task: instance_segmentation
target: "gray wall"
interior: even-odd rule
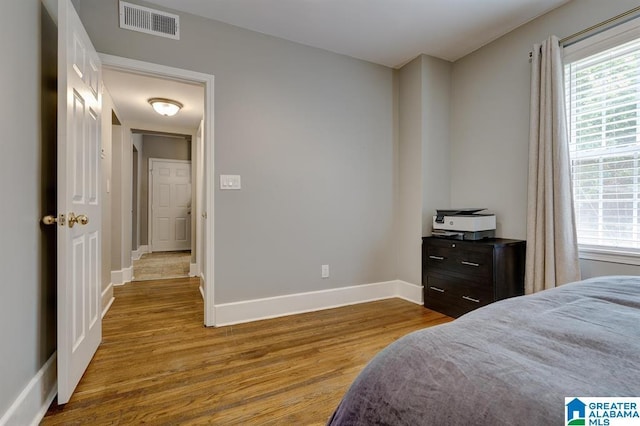
[[[111,228],[110,232],[111,242],[111,271],[118,271],[127,266],[122,264],[122,205],[123,157],[122,153],[123,137],[123,130],[121,125],[111,125],[112,169],[111,192]]]
[[[148,218],[149,208],[148,204],[149,190],[149,159],[153,158],[183,160],[191,160],[191,143],[184,138],[170,137],[155,135],[142,135],[142,152],[140,168],[140,236],[141,244],[145,245],[149,243],[148,234]]]
[[[398,156],[398,180],[397,227],[396,231],[397,245],[397,271],[398,279],[415,284],[421,284],[421,257],[422,215],[422,143],[423,139],[422,126],[422,58],[419,56],[407,64],[398,71],[398,109],[399,123]]]
[[[451,88],[451,63],[446,61],[425,55],[420,55],[397,72],[398,84],[398,113],[399,117],[398,162],[398,192],[396,237],[397,241],[397,274],[399,279],[421,286],[421,237],[431,234],[431,218],[437,208],[448,208],[450,204],[450,177],[449,120]]]
[[[114,138],[114,145],[113,150],[120,150],[120,173],[119,177],[120,181],[120,216],[121,220],[120,227],[120,264],[123,271],[123,279],[126,281],[128,274],[124,274],[124,271],[131,270],[132,264],[131,254],[132,212],[132,146],[133,134],[131,128],[127,125],[126,120],[122,123],[121,130],[121,137],[116,146],[116,138]]]
[[[602,1],[598,0],[575,0],[533,21],[454,63],[452,80],[451,119],[451,204],[457,206],[489,207],[497,213],[499,236],[514,238],[526,238],[527,179],[530,67],[527,55],[534,43],[539,43],[553,33],[562,38],[637,6],[637,0]],[[591,264],[585,275],[596,273],[600,265]],[[616,265],[609,265],[605,271],[612,272],[629,268],[620,268]]]
[[[215,215],[216,250],[215,267],[216,303],[221,303],[396,279],[393,247],[393,72],[388,68],[181,13],[181,40],[177,41],[119,29],[117,1],[85,0],[80,3],[80,15],[98,51],[215,75],[216,204]],[[241,174],[243,187],[242,191],[218,191],[217,174]],[[320,279],[320,264],[331,265],[331,278]]]
[[[148,244],[142,241],[142,220],[141,209],[143,200],[141,200],[142,194],[142,184],[143,166],[144,162],[143,157],[144,156],[143,141],[144,136],[141,134],[133,133],[131,138],[132,148],[136,150],[135,155],[132,155],[132,213],[132,250],[138,250],[141,245]]]
[[[11,101],[0,104],[0,127],[3,133],[0,160],[0,193],[3,201],[0,207],[0,220],[4,224],[0,244],[0,269],[2,276],[0,287],[0,334],[2,341],[0,348],[0,418],[53,353],[56,346],[55,226],[45,227],[39,223],[43,215],[55,214],[56,194],[55,190],[56,174],[56,49],[57,31],[54,23],[38,1],[11,2],[10,13],[0,13],[0,55],[10,61],[3,68],[0,84],[0,93]]]
[[[450,180],[450,121],[452,70],[452,63],[426,55],[421,55],[422,63],[422,131],[423,135],[422,166],[423,199],[422,204],[422,236],[431,235],[432,227],[432,218],[437,208],[449,208],[451,187]]]
[[[101,122],[101,154],[102,178],[102,233],[101,237],[102,245],[102,263],[101,268],[102,290],[104,291],[111,282],[112,260],[112,196],[113,192],[112,161],[112,118],[113,102],[108,90],[104,90],[102,100],[103,100]],[[106,298],[109,300],[110,296]]]

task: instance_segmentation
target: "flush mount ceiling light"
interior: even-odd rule
[[[184,105],[174,100],[163,98],[152,98],[148,100],[149,103],[158,114],[166,116],[172,116],[176,114]]]

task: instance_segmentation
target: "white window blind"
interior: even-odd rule
[[[570,150],[578,242],[582,245],[610,248],[621,248],[627,251],[640,251],[640,38],[564,65],[565,69],[568,125],[570,132]]]

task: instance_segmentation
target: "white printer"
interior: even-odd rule
[[[495,238],[496,216],[492,213],[479,213],[486,208],[462,208],[460,209],[437,209],[436,214],[433,218],[433,236],[463,240],[478,240],[486,238]]]

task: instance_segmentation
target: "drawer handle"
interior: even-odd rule
[[[445,292],[445,290],[437,287],[431,286],[430,289],[438,292],[443,293]]]
[[[444,257],[431,255],[428,257],[431,259],[440,260],[444,260]]]
[[[468,296],[462,296],[462,298],[468,301],[470,301],[476,303],[480,303],[480,300],[479,299],[475,299]]]
[[[480,266],[480,264],[466,261],[461,261],[461,264],[469,266],[478,267]]]

